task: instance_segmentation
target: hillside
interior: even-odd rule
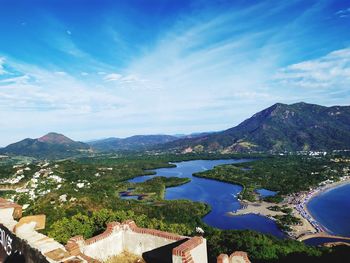
[[[4,148],[0,149],[0,153],[9,154],[28,156],[36,157],[41,158],[49,158],[68,157],[90,149],[90,146],[84,143],[74,141],[67,137],[61,134],[55,133],[50,133],[46,135],[36,139],[27,138],[18,142],[11,144]]]
[[[128,150],[143,150],[149,147],[154,145],[161,144],[173,141],[179,138],[174,136],[168,135],[137,135],[129,137],[123,139],[119,138],[110,138],[94,141],[88,143],[92,148],[101,151],[107,151]]]
[[[214,134],[197,138],[183,139],[163,145],[163,149],[179,150],[188,152],[195,151],[245,152],[250,151],[286,151],[319,150],[350,149],[350,106],[339,106],[327,107],[318,105],[303,103],[298,103],[289,105],[278,103],[257,113],[237,126]]]

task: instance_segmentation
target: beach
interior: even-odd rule
[[[228,215],[233,216],[248,214],[255,214],[265,216],[274,219],[273,217],[277,215],[284,215],[283,211],[272,211],[267,207],[275,206],[292,208],[292,215],[295,217],[300,219],[301,223],[297,225],[290,226],[292,230],[289,234],[292,238],[299,239],[306,239],[306,236],[312,236],[316,234],[330,234],[329,231],[315,220],[310,212],[307,208],[307,205],[310,200],[323,192],[334,189],[345,184],[350,183],[350,176],[345,176],[340,178],[340,180],[335,182],[328,180],[320,183],[318,187],[312,188],[308,191],[305,191],[289,195],[285,197],[284,201],[279,204],[270,203],[262,201],[251,202],[245,201],[241,202],[242,208],[236,211],[227,213]]]
[[[270,217],[277,215],[283,215],[284,213],[280,211],[273,211],[268,209],[268,207],[276,205],[277,204],[274,204],[262,201],[260,202],[252,202],[244,201],[244,208],[240,209],[235,212],[228,212],[227,214],[231,216],[241,215],[248,214],[255,214]]]
[[[350,183],[350,176],[343,176],[345,177],[341,177],[339,181],[333,182],[322,182],[320,186],[309,191],[307,192],[302,192],[298,194],[300,198],[297,198],[297,202],[294,207],[300,216],[307,220],[313,227],[317,234],[318,233],[325,232],[329,232],[325,227],[321,225],[315,220],[310,212],[307,207],[308,202],[312,199],[325,192],[329,190],[332,190],[342,185]],[[307,233],[298,233],[297,238],[301,237],[303,235],[308,234],[312,234],[314,233],[310,233],[306,232]]]

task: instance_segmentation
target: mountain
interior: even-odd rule
[[[173,141],[179,138],[174,136],[168,135],[137,135],[129,137],[123,139],[119,138],[115,138],[113,137],[105,139],[89,142],[88,144],[94,149],[102,151],[106,151],[129,150],[143,150],[147,148],[158,144],[162,144]]]
[[[196,138],[205,136],[216,133],[217,132],[199,132],[199,133],[183,134],[179,134],[173,135],[179,138],[184,139]]]
[[[55,158],[68,157],[89,150],[90,146],[84,143],[74,141],[67,137],[61,134],[55,133],[48,133],[48,134],[36,139],[32,139],[28,138],[15,143],[11,144],[4,148],[0,149],[0,153],[20,155],[37,157],[42,158]]]
[[[162,145],[163,149],[178,150],[185,152],[216,151],[227,153],[232,152],[263,151],[286,151],[319,150],[350,149],[350,106],[337,106],[327,107],[313,104],[309,104],[302,102],[290,105],[279,103],[275,104],[268,108],[257,113],[237,126],[224,131],[195,138],[190,138],[182,139]]]

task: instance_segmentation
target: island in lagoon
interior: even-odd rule
[[[251,169],[242,168],[241,164],[228,165],[221,167],[217,167],[210,171],[194,175],[200,177],[211,178],[234,183],[239,183],[243,185],[243,191],[239,194],[241,204],[241,208],[226,213],[233,217],[242,215],[253,214],[265,216],[275,221],[279,227],[287,233],[291,238],[299,240],[304,240],[317,237],[327,237],[338,238],[344,240],[350,239],[350,237],[344,237],[340,235],[336,235],[316,220],[308,209],[308,202],[313,198],[317,198],[318,195],[329,189],[335,189],[339,186],[350,183],[349,169],[346,165],[349,159],[319,158],[313,158],[309,156],[278,157],[270,160],[266,159],[250,163]],[[299,178],[304,173],[309,173],[312,177],[310,181],[305,180],[304,184],[300,184]],[[256,191],[256,187],[268,187],[269,183],[278,192],[270,191],[264,189]],[[289,176],[289,184],[279,184],[279,180],[283,181]],[[280,170],[279,175],[285,173],[285,176],[273,176]],[[297,169],[292,168],[299,165],[304,167]],[[322,166],[317,166],[317,164],[324,162]],[[259,192],[265,193],[265,195],[258,194]]]
[[[306,155],[281,156],[277,155],[243,155],[239,154],[223,155],[219,154],[151,155],[129,155],[103,154],[99,156],[61,160],[39,161],[25,159],[19,165],[17,160],[8,158],[1,166],[1,195],[23,205],[25,215],[43,213],[47,215],[47,227],[44,232],[64,244],[71,236],[82,235],[87,238],[102,232],[105,228],[106,223],[114,220],[121,221],[132,218],[138,225],[191,236],[195,228],[199,226],[203,228],[208,241],[208,251],[213,257],[219,253],[230,253],[231,249],[247,251],[253,260],[268,262],[277,258],[288,258],[292,252],[302,254],[307,258],[333,253],[338,250],[326,250],[307,246],[286,236],[281,230],[289,234],[293,233],[290,229],[299,227],[300,222],[291,208],[282,203],[286,197],[297,197],[296,193],[300,193],[318,185],[326,180],[336,180],[348,173],[347,164],[343,161],[336,162],[332,156],[319,158]],[[228,216],[227,212],[237,211],[242,214],[241,204],[247,204],[246,209],[254,208],[259,198],[258,189],[273,190],[276,194],[264,191],[261,203],[270,211],[273,217],[269,218],[258,215]],[[313,173],[313,177],[304,177],[305,173]],[[208,188],[212,197],[208,199],[206,192]],[[273,244],[274,249],[272,253],[267,253]],[[296,172],[296,165],[304,172]],[[231,240],[225,244],[220,240]],[[270,233],[280,238],[275,238]]]

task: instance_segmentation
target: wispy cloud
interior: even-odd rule
[[[267,56],[273,49],[277,52],[276,42],[269,43],[269,38],[279,31],[279,28],[261,28],[257,21],[249,21],[243,24],[237,23],[243,18],[255,15],[261,18],[270,15],[269,13],[264,14],[260,13],[261,4],[245,10],[231,11],[225,13],[184,21],[175,26],[161,38],[153,50],[134,60],[125,70],[124,74],[135,75],[140,79],[148,80],[137,86],[145,89],[155,83],[160,91],[157,96],[164,98],[157,102],[157,106],[152,110],[153,116],[161,116],[165,114],[172,118],[184,110],[189,112],[194,111],[198,112],[218,106],[218,100],[223,110],[220,114],[228,114],[224,109],[239,104],[251,105],[259,93],[265,95],[258,97],[262,103],[267,105],[273,101],[274,96],[268,96],[268,91],[264,90],[270,74],[279,67],[276,54]],[[238,120],[242,118],[232,110],[228,118]],[[220,99],[224,97],[231,98],[223,103]],[[251,110],[253,112],[258,107],[254,106]],[[257,43],[267,43],[258,46]],[[188,114],[189,119],[194,117]]]
[[[33,23],[28,16],[28,23],[20,29],[29,34],[28,43],[34,52],[22,53],[20,49],[8,49],[12,55],[4,53],[0,58],[0,126],[7,130],[0,133],[0,137],[9,142],[16,139],[9,137],[15,129],[18,138],[30,130],[33,137],[42,135],[43,131],[53,130],[75,136],[79,139],[110,136],[124,136],[139,133],[179,133],[223,129],[231,127],[258,111],[278,101],[287,103],[302,100],[321,104],[344,103],[349,99],[349,75],[350,51],[348,47],[347,32],[323,19],[331,16],[337,23],[346,21],[335,16],[334,11],[326,12],[327,1],[297,1],[258,1],[251,4],[229,4],[227,8],[218,8],[212,4],[174,15],[170,20],[167,14],[159,27],[142,27],[140,23],[147,22],[153,25],[155,20],[145,21],[148,11],[141,16],[133,12],[135,22],[130,14],[119,16],[114,13],[98,13],[99,20],[89,26],[83,21],[74,25],[75,18],[62,21],[64,14],[56,16],[48,12],[40,20],[42,24],[35,33],[28,33]],[[336,16],[347,16],[349,9],[337,11]]]
[[[277,81],[284,86],[306,88],[327,89],[331,89],[335,88],[339,89],[344,88],[348,88],[350,84],[350,48],[345,49],[336,50],[320,58],[312,60],[304,61],[300,63],[294,64],[280,70],[275,76]]]
[[[122,75],[117,73],[110,73],[112,74],[105,75],[103,79],[108,82],[111,81],[116,81],[121,79],[122,77]]]
[[[345,18],[350,17],[350,6],[349,8],[339,10],[334,14],[341,18]]]
[[[61,71],[52,72],[44,69],[29,65],[14,63],[10,66],[23,73],[23,75],[4,79],[0,81],[0,102],[2,109],[25,110],[36,112],[45,110],[50,111],[54,110],[61,111],[65,111],[69,114],[85,114],[96,112],[116,109],[120,108],[125,101],[117,96],[104,89],[97,90],[85,83],[79,80],[65,72]]]
[[[5,58],[4,57],[0,57],[0,75],[7,73],[6,72],[4,66],[5,62]]]
[[[7,78],[3,78],[5,79],[0,80],[0,86],[3,86],[7,84],[16,85],[28,83],[26,82],[31,78],[27,75],[22,75],[20,76],[13,77]]]

